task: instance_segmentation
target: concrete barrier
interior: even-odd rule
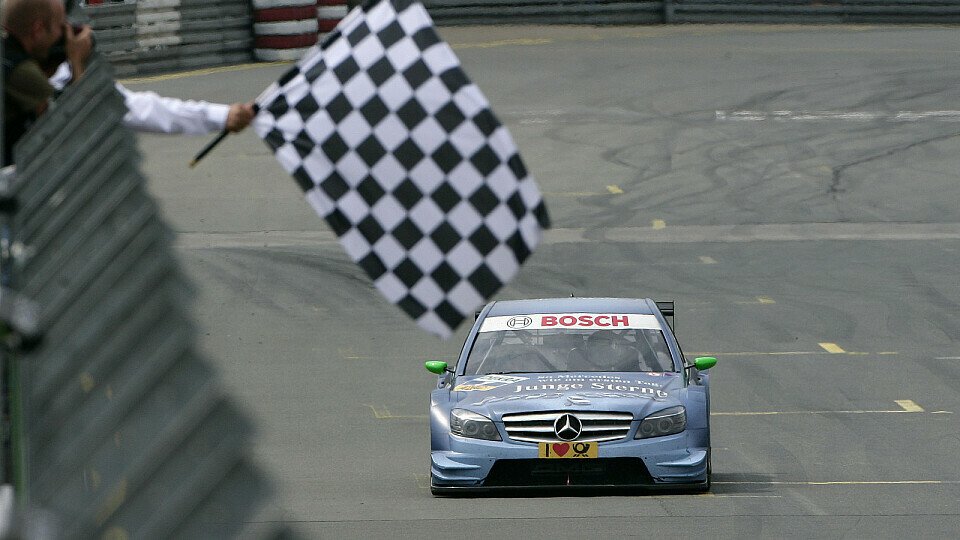
[[[317,43],[318,35],[318,23],[315,10],[315,0],[253,0],[254,37],[254,55],[257,59],[266,61],[293,60],[299,59],[311,47]]]
[[[84,11],[90,18],[96,34],[97,48],[113,65],[118,75],[124,76],[238,63],[252,60],[253,40],[250,3],[246,0],[140,0],[135,3],[88,5]]]

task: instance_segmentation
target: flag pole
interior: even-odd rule
[[[214,148],[222,142],[222,141],[231,132],[226,128],[224,128],[217,137],[208,143],[201,149],[189,163],[189,168],[194,168],[199,162],[202,159]],[[254,117],[259,111],[259,104],[255,103],[253,104]]]
[[[202,159],[228,135],[229,132],[225,127],[217,137],[208,143],[204,147],[189,163],[189,168],[194,168],[198,163]]]

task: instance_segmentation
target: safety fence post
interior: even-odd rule
[[[11,484],[18,499],[23,500],[27,495],[24,428],[25,423],[22,392],[21,369],[21,353],[30,350],[37,342],[38,309],[36,305],[17,291],[16,271],[20,263],[19,258],[23,251],[16,241],[15,228],[15,216],[17,209],[17,202],[15,193],[16,167],[10,166],[0,170],[0,350],[3,422],[3,437],[0,464],[3,476],[3,483]]]

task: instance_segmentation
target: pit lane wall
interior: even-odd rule
[[[3,482],[14,484],[19,518],[11,538],[291,538],[272,515],[271,485],[250,458],[252,426],[222,390],[210,363],[197,352],[195,323],[189,318],[192,292],[174,256],[171,231],[166,226],[140,172],[136,139],[121,123],[126,109],[115,87],[109,63],[96,57],[82,79],[71,85],[14,148],[16,170],[5,168],[0,179],[0,266],[3,287],[0,308],[14,299],[35,305],[30,325],[12,309],[3,309],[0,350],[10,425],[4,425]],[[19,332],[30,339],[10,339]]]

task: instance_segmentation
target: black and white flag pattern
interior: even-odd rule
[[[447,338],[459,323],[512,278],[540,241],[542,229],[549,226],[547,213],[534,179],[529,175],[506,128],[496,119],[480,89],[467,78],[450,46],[440,39],[428,14],[420,3],[409,0],[380,0],[353,10],[327,38],[257,99],[261,111],[253,126],[306,193],[306,199],[333,229],[350,257],[370,276],[379,291],[429,331]]]

